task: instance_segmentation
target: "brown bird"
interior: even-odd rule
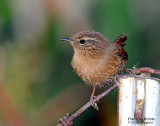
[[[101,87],[108,85],[114,81],[116,81],[116,77],[120,74],[122,73],[122,71],[126,65],[126,63],[128,59],[128,55],[124,49],[122,48],[126,45],[123,43],[127,40],[127,36],[123,36],[123,34],[122,34],[113,42],[112,42],[106,37],[98,32],[92,31],[83,31],[74,35],[70,38],[65,38],[60,40],[65,41],[66,41],[70,43],[73,46],[74,50],[74,55],[71,64],[72,66],[75,71],[84,82],[88,85],[93,87],[93,91],[90,100],[92,102],[92,106],[97,109],[99,109],[98,108],[97,104],[93,102],[95,96],[94,96],[96,88]]]

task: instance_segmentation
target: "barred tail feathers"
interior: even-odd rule
[[[127,40],[127,36],[124,36],[124,34],[121,34],[121,35],[117,37],[117,38],[114,42],[114,43],[119,45],[123,47],[127,44],[123,43]]]

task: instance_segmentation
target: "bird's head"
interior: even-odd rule
[[[107,38],[98,32],[92,31],[84,31],[80,32],[74,35],[70,38],[64,38],[60,40],[68,42],[73,46],[75,53],[80,53],[85,55],[89,55],[93,56],[94,55],[98,55],[104,52],[107,47],[108,45],[109,47],[110,42]]]

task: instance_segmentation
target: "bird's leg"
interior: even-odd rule
[[[97,96],[94,96],[96,89],[96,87],[94,87],[92,93],[91,97],[90,98],[90,102],[91,102],[93,107],[97,110],[99,109],[96,102],[97,102],[96,97]]]

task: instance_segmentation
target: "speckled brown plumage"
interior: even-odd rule
[[[102,87],[114,81],[117,75],[121,74],[122,70],[125,66],[128,59],[128,56],[126,52],[123,48],[125,46],[124,42],[126,41],[127,37],[127,36],[120,35],[114,42],[112,42],[107,38],[98,32],[92,31],[84,31],[78,33],[74,35],[69,39],[62,39],[62,40],[71,42],[70,43],[74,49],[74,55],[71,64],[73,68],[75,71],[79,76],[86,84],[91,86],[95,88],[98,87]]]

